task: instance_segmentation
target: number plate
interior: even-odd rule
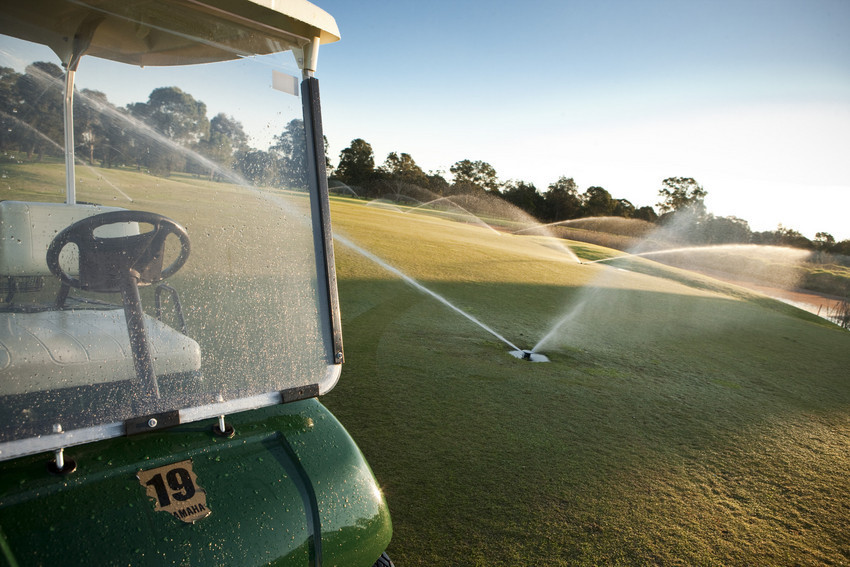
[[[182,521],[189,523],[193,523],[208,516],[211,512],[207,506],[205,491],[197,485],[197,476],[193,472],[191,460],[186,460],[165,466],[138,472],[137,476],[147,495],[155,500],[155,510],[167,512]]]

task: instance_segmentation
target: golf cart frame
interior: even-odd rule
[[[391,565],[384,552],[392,534],[387,504],[362,454],[339,422],[315,399],[337,383],[344,360],[332,241],[318,82],[314,76],[320,45],[340,39],[332,17],[304,0],[289,0],[283,7],[266,0],[158,0],[138,4],[111,0],[37,0],[3,5],[0,32],[13,49],[52,50],[63,66],[65,201],[12,199],[0,202],[0,274],[6,294],[0,306],[0,564],[180,564]],[[302,80],[273,69],[272,89],[300,96],[303,167],[303,188],[260,188],[239,179],[223,188],[203,186],[224,200],[220,206],[151,188],[127,201],[128,207],[79,202],[75,161],[74,95],[78,65],[93,59],[147,68],[220,65],[262,62],[279,53],[293,53]],[[217,251],[208,219],[231,210],[234,219],[221,218],[221,232],[250,218],[244,241],[224,237],[225,252]],[[251,268],[233,265],[250,249]],[[160,142],[166,151],[183,152],[167,139]],[[164,216],[172,209],[187,221]],[[162,294],[170,299],[171,309],[163,309]]]

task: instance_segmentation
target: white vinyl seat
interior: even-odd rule
[[[10,309],[8,304],[0,303],[0,396],[134,379],[136,375],[123,308],[79,308],[51,309],[29,312]],[[53,277],[47,266],[46,251],[55,235],[74,222],[98,214],[122,209],[111,207],[4,201],[0,203],[0,278]],[[146,314],[145,323],[156,375],[161,376],[200,373],[200,348],[196,341]],[[139,234],[137,222],[104,227],[103,237]],[[78,272],[75,247],[67,247],[60,257],[60,263],[67,273],[74,275]]]

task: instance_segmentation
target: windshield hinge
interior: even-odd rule
[[[292,388],[281,391],[282,403],[288,403],[310,398],[319,397],[319,384],[310,384],[308,385]]]
[[[167,412],[129,419],[125,421],[125,430],[127,436],[149,432],[175,426],[180,424],[179,413],[178,409]]]

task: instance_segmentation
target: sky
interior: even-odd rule
[[[333,164],[353,139],[362,138],[372,145],[378,165],[393,151],[409,153],[425,171],[440,171],[450,179],[449,166],[463,159],[487,161],[502,180],[533,182],[541,192],[562,176],[574,178],[581,191],[597,185],[637,206],[656,205],[662,180],[669,177],[692,177],[709,192],[705,204],[714,215],[744,218],[754,230],[774,230],[781,224],[812,238],[822,230],[839,240],[850,239],[850,4],[847,0],[601,0],[451,1],[313,0],[336,19],[343,40],[321,47],[317,76],[320,80],[324,123]]]

